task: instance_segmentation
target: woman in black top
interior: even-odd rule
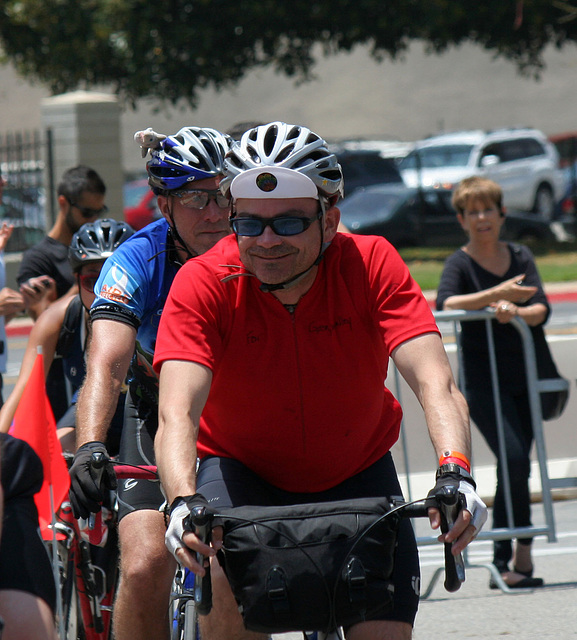
[[[531,525],[529,484],[530,457],[533,435],[521,338],[516,329],[508,324],[513,317],[519,316],[527,323],[533,333],[542,332],[550,310],[532,254],[527,247],[503,242],[499,238],[505,215],[501,188],[494,182],[483,178],[474,177],[462,180],[452,196],[459,221],[469,238],[469,242],[447,259],[438,289],[437,310],[475,310],[491,307],[495,309],[494,338],[501,406],[512,497],[514,526],[526,527]],[[493,514],[493,528],[508,527],[503,482],[503,472],[499,459],[499,451],[485,322],[469,321],[462,324],[462,344],[465,390],[472,418],[497,458],[497,484]],[[509,587],[537,587],[543,584],[542,579],[533,577],[531,550],[532,538],[517,540],[514,553],[511,540],[495,541],[493,562]]]

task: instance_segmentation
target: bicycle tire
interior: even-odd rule
[[[183,635],[182,640],[198,640],[198,619],[195,604],[193,600],[189,600],[185,603],[184,610],[184,618]]]
[[[59,555],[63,564],[63,570],[61,574],[62,611],[65,640],[86,640],[82,619],[78,594],[76,586],[76,580],[74,559],[66,552],[66,561],[62,557],[62,545],[60,545]]]

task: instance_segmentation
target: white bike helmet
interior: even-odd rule
[[[321,195],[335,201],[343,195],[343,174],[335,154],[329,151],[326,142],[308,128],[276,121],[250,129],[243,134],[239,142],[235,142],[225,158],[225,176],[220,185],[222,193],[229,194],[231,181],[238,175],[248,170],[257,168],[264,169],[268,166],[282,167],[298,171],[312,180]]]

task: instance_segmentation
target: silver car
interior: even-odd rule
[[[559,155],[554,145],[549,142],[543,133],[535,129],[519,128],[508,128],[490,131],[475,130],[439,135],[417,142],[414,149],[400,163],[399,169],[406,186],[440,186],[451,189],[462,179],[474,175],[484,176],[497,182],[503,189],[505,206],[525,211],[534,211],[549,220],[553,217],[555,206],[564,194],[565,180],[559,165]]]

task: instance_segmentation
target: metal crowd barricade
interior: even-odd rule
[[[516,528],[513,523],[513,508],[505,448],[506,447],[503,426],[503,419],[500,403],[497,367],[497,355],[494,348],[492,320],[495,312],[489,309],[474,311],[444,311],[435,313],[436,322],[453,323],[457,344],[458,369],[462,372],[462,354],[460,348],[460,325],[465,322],[485,320],[489,350],[490,368],[500,452],[499,458],[503,469],[503,478],[508,527],[501,529],[490,529],[486,526],[478,535],[479,540],[500,540],[546,536],[549,542],[556,542],[556,530],[551,489],[555,487],[567,486],[566,481],[572,482],[576,479],[551,481],[548,474],[546,449],[541,414],[540,393],[566,389],[569,383],[563,379],[538,380],[535,352],[531,331],[525,321],[518,317],[513,318],[510,324],[519,332],[523,347],[536,456],[540,473],[541,490],[545,524],[541,526],[522,527]],[[405,465],[408,499],[412,500],[411,477],[408,448],[403,423],[401,431],[400,444]],[[485,568],[490,571],[495,581],[505,593],[514,593],[503,580],[493,564],[470,564],[465,552],[465,563],[468,568]],[[439,566],[421,597],[427,598],[445,568]],[[437,544],[437,536],[417,537],[418,546]],[[402,403],[398,373],[395,368],[393,372],[397,398]],[[456,375],[461,387],[463,387],[463,375]]]

